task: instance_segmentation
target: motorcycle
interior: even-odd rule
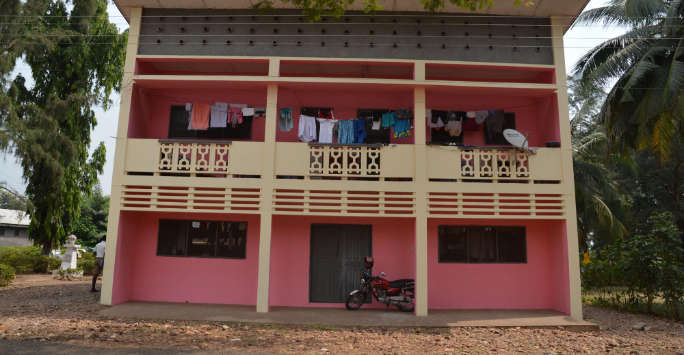
[[[415,287],[413,279],[402,279],[390,281],[384,278],[385,273],[381,271],[380,276],[373,276],[371,270],[374,261],[372,257],[365,257],[364,262],[365,270],[359,274],[360,282],[360,288],[350,292],[346,298],[345,307],[349,310],[358,310],[363,305],[369,294],[377,301],[386,304],[387,307],[394,305],[400,310],[406,312],[412,312],[415,307],[414,301],[415,297]]]

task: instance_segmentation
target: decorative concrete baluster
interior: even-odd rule
[[[366,175],[380,175],[380,164],[381,166],[380,159],[381,157],[380,152],[380,148],[373,147],[367,149],[367,154],[364,154],[364,157],[367,157],[367,163],[363,165],[366,169],[367,172]]]

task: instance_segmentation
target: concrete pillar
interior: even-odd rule
[[[574,190],[574,179],[570,123],[564,53],[563,38],[564,32],[562,18],[551,17],[553,52],[557,90],[557,97],[561,146],[561,153],[563,172],[563,182],[562,187],[565,198],[566,224],[566,231],[569,292],[570,292],[570,317],[576,320],[582,320],[582,306],[580,272],[576,208]]]
[[[426,147],[426,93],[425,88],[414,88],[414,138],[415,160],[415,208],[416,212],[415,225],[416,283],[416,305],[415,312],[416,316],[427,316],[428,312],[428,298],[427,235],[427,184]],[[425,61],[416,61],[414,69],[414,80],[425,80]]]
[[[275,162],[275,145],[277,110],[277,105],[278,85],[270,84],[267,89],[266,119],[264,140],[265,144],[263,155],[263,164],[261,186],[261,206],[260,229],[258,271],[257,312],[268,312],[269,306],[270,259],[272,223],[272,211],[273,187],[275,174],[274,170]],[[270,70],[268,75],[277,76],[277,72]],[[278,67],[271,63],[270,68]]]
[[[117,249],[118,235],[121,201],[121,194],[125,163],[128,128],[131,108],[131,102],[133,90],[133,79],[139,40],[142,7],[130,8],[130,23],[122,83],[120,111],[116,136],[115,155],[109,211],[106,241],[106,254],[104,265],[100,303],[107,305],[112,305],[114,270]]]

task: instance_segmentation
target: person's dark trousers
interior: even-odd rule
[[[96,262],[95,269],[93,273],[91,292],[95,292],[97,291],[95,287],[98,277],[101,271],[102,271],[104,259],[102,258],[96,258]]]

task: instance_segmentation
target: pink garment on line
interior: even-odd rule
[[[238,107],[231,107],[229,108],[228,117],[228,123],[232,124],[234,126],[237,124],[241,124],[243,123],[243,119],[242,108]]]

